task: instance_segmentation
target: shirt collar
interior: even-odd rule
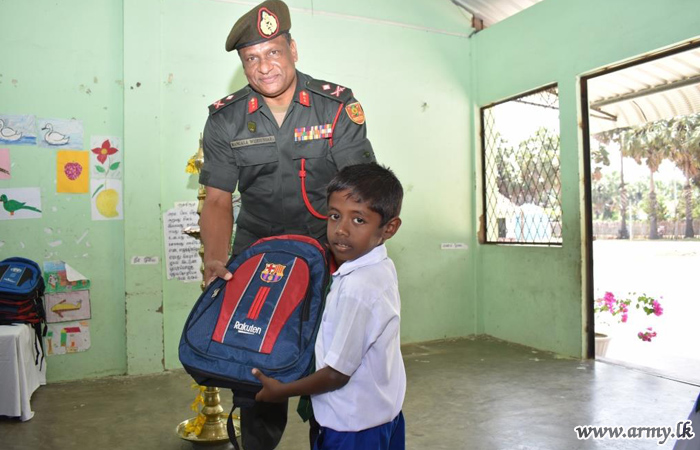
[[[292,101],[300,104],[306,107],[311,107],[311,96],[308,90],[304,88],[305,82],[301,73],[297,69],[296,74],[297,80],[297,84],[294,96]]]
[[[311,96],[308,90],[304,88],[304,83],[302,75],[298,70],[296,76],[297,80],[295,92],[292,101],[300,104],[306,107],[311,107]],[[247,111],[250,115],[265,105],[264,97],[251,88],[251,91],[248,97],[248,102]]]
[[[344,262],[332,276],[344,276],[349,274],[355,270],[360,268],[378,263],[387,258],[388,256],[387,250],[385,244],[381,244],[373,249],[368,253],[354,260]]]

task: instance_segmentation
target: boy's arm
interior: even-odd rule
[[[263,385],[263,389],[257,393],[255,398],[257,401],[274,402],[280,402],[292,397],[296,396],[320,394],[338,389],[346,385],[350,377],[328,366],[326,366],[310,375],[294,382],[286,383],[282,383],[272,378],[265,376],[259,369],[253,369],[252,373]]]

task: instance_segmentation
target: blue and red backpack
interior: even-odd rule
[[[234,408],[251,406],[262,385],[251,373],[252,368],[258,368],[266,375],[283,382],[294,381],[310,373],[314,352],[315,341],[322,317],[326,292],[330,277],[329,256],[325,248],[315,239],[298,235],[285,235],[258,240],[227,264],[227,268],[234,276],[228,281],[218,278],[207,287],[195,304],[185,323],[179,346],[179,358],[186,371],[201,385],[233,389]]]
[[[47,332],[46,316],[43,304],[45,285],[39,265],[34,261],[20,257],[12,257],[0,261],[0,325],[6,325],[18,323],[28,323],[34,328],[36,334],[35,343],[36,358],[35,363],[41,366],[44,358],[43,339]]]

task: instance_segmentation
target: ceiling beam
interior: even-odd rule
[[[631,100],[650,95],[664,92],[700,83],[700,75],[696,75],[691,77],[674,81],[661,85],[655,86],[637,91],[624,94],[596,101],[591,103],[590,107],[594,109],[598,109],[604,106]]]

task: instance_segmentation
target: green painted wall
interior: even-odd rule
[[[368,133],[380,161],[395,170],[406,188],[402,229],[388,245],[398,268],[403,302],[402,339],[407,342],[458,336],[475,333],[474,272],[470,261],[472,251],[441,251],[442,242],[471,242],[474,231],[470,220],[469,178],[463,175],[472,171],[468,152],[470,113],[468,94],[469,84],[468,18],[449,1],[437,9],[430,0],[415,1],[412,8],[401,7],[402,2],[352,2],[317,1],[305,1],[289,1],[293,19],[292,34],[299,48],[298,69],[313,76],[350,86],[367,114]],[[186,159],[195,152],[209,104],[247,84],[237,54],[224,52],[224,43],[232,24],[251,7],[228,2],[178,1],[178,8],[162,8],[162,44],[160,78],[161,93],[162,203],[165,210],[178,201],[196,199],[197,179],[184,173]],[[163,284],[165,361],[166,368],[178,367],[177,344],[184,321],[198,293],[198,285],[169,280]]]
[[[166,279],[164,265],[130,265],[132,256],[158,256],[164,261],[162,214],[177,202],[197,199],[197,178],[184,173],[185,162],[195,151],[210,103],[246,84],[237,55],[224,52],[223,43],[234,21],[251,7],[249,3],[202,0],[124,0],[119,2],[74,0],[55,5],[37,1],[2,1],[0,58],[11,63],[0,66],[0,114],[33,114],[39,117],[77,118],[83,120],[87,150],[90,135],[114,135],[122,138],[124,157],[124,221],[94,222],[90,219],[88,195],[55,194],[55,151],[33,147],[12,147],[13,179],[0,182],[0,187],[42,186],[44,218],[0,223],[0,257],[22,255],[38,261],[64,259],[92,280],[92,347],[86,352],[49,358],[48,379],[52,381],[127,373],[138,374],[179,367],[177,345],[184,320],[200,291],[198,284]],[[405,185],[404,226],[389,247],[399,270],[404,309],[403,338],[407,342],[465,335],[476,332],[473,251],[441,251],[440,243],[474,242],[468,174],[474,170],[467,151],[472,120],[469,103],[470,69],[468,16],[450,2],[437,6],[429,0],[415,1],[410,9],[398,0],[383,2],[289,1],[294,22],[292,31],[300,50],[299,70],[352,87],[367,113],[369,134],[380,160],[395,170]],[[47,245],[61,239],[58,247]]]
[[[472,40],[474,76],[471,93],[477,108],[554,82],[560,86],[560,104],[563,243],[562,248],[545,248],[479,245],[476,257],[476,278],[478,282],[478,332],[536,347],[576,356],[584,355],[583,298],[582,198],[583,194],[580,120],[579,77],[603,67],[696,37],[699,32],[696,18],[700,16],[700,3],[694,0],[675,0],[664,2],[649,0],[590,1],[566,0],[546,0],[476,35]],[[476,217],[482,210],[479,200]],[[480,148],[474,141],[472,148]],[[476,161],[478,152],[472,152]]]
[[[122,3],[109,0],[48,2],[37,0],[0,1],[0,114],[33,115],[42,118],[78,119],[83,121],[85,150],[89,149],[91,135],[123,136],[122,41]],[[48,361],[48,380],[74,379],[125,373],[126,361],[124,279],[124,221],[91,221],[90,194],[56,194],[56,150],[31,146],[0,146],[10,148],[12,163],[12,180],[0,180],[0,188],[41,187],[43,215],[41,219],[0,221],[0,258],[23,256],[38,261],[64,260],[91,280],[91,347],[87,352],[50,357]]]
[[[380,161],[394,168],[405,186],[404,226],[388,246],[399,270],[403,304],[403,341],[409,342],[482,333],[570,355],[582,355],[582,270],[581,160],[577,79],[582,73],[694,37],[700,4],[689,0],[676,0],[662,8],[652,0],[607,2],[545,1],[470,38],[469,18],[450,2],[417,1],[355,2],[292,0],[293,33],[300,51],[299,70],[352,87],[368,116],[368,133]],[[0,182],[0,187],[42,187],[43,219],[0,222],[0,256],[22,255],[38,261],[64,259],[92,280],[91,348],[88,352],[49,358],[50,381],[129,373],[147,373],[178,367],[177,346],[182,324],[199,292],[198,284],[165,279],[164,265],[138,266],[128,263],[133,256],[164,256],[161,216],[177,202],[196,199],[197,179],[184,171],[186,161],[195,151],[210,103],[246,84],[237,56],[225,52],[222,46],[233,22],[251,6],[245,2],[201,0],[64,1],[60,6],[32,0],[2,2],[0,60],[12,63],[0,65],[0,113],[83,119],[87,143],[90,135],[112,135],[124,138],[124,221],[91,221],[88,195],[55,194],[55,150],[12,145],[13,179]],[[489,246],[477,244],[478,188],[478,107],[551,83],[560,83],[564,245],[560,248]],[[441,250],[440,243],[467,243],[467,251]]]

